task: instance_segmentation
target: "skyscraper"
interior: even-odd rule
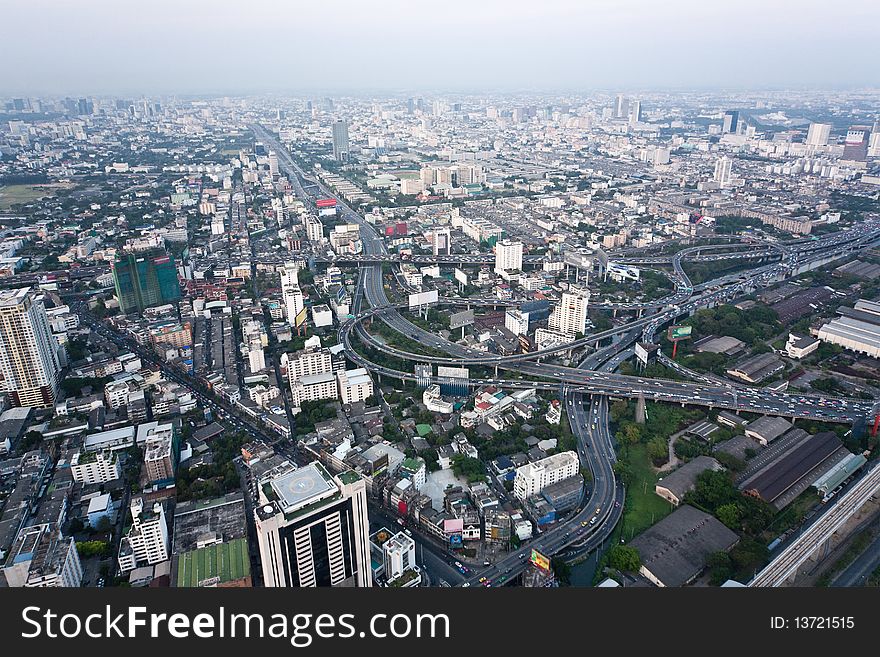
[[[154,251],[146,254],[124,254],[115,261],[113,271],[116,294],[122,313],[142,312],[146,308],[178,301],[181,295],[177,272],[173,256],[163,251]]]
[[[731,160],[726,156],[723,156],[716,161],[713,180],[723,187],[729,184],[731,179]]]
[[[370,587],[372,583],[369,544],[369,527],[365,481],[351,470],[333,478],[318,461],[300,468],[291,467],[260,482],[260,504],[254,512],[265,586],[278,587]]]
[[[338,120],[333,123],[332,129],[333,143],[333,157],[338,161],[346,162],[350,160],[349,142],[348,125],[346,121],[342,120]]]
[[[831,128],[831,124],[815,123],[811,123],[808,132],[806,142],[807,145],[818,146],[824,146],[828,144]]]
[[[292,326],[296,324],[296,318],[304,307],[304,297],[298,283],[298,268],[295,263],[290,262],[285,264],[284,268],[281,273],[281,283],[282,295],[285,306],[288,322]]]
[[[845,141],[844,151],[842,156],[842,160],[857,161],[863,162],[867,160],[868,144],[870,130],[869,126],[859,125],[853,125],[848,129]]]
[[[28,287],[12,290],[0,290],[0,379],[0,391],[9,395],[11,406],[50,407],[54,404],[59,384],[60,364],[58,356],[58,344],[52,335],[43,302]]]
[[[739,111],[733,110],[724,112],[722,133],[734,134],[738,133],[739,121]]]
[[[642,121],[642,109],[640,100],[635,100],[630,104],[629,115],[629,123],[632,125],[636,124]]]
[[[279,166],[277,154],[273,151],[269,150],[268,161],[270,175],[275,179],[279,174]]]
[[[622,94],[617,94],[614,109],[614,118],[627,118],[628,114],[628,102],[626,97]]]
[[[495,272],[502,270],[509,271],[518,271],[522,269],[522,265],[523,243],[509,240],[502,240],[496,244],[495,251]]]

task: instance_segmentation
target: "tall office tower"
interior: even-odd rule
[[[864,162],[867,158],[870,127],[862,125],[853,125],[848,129],[845,141],[844,151],[842,157],[843,160],[856,161]]]
[[[448,228],[439,228],[434,231],[433,244],[433,255],[447,255],[451,254],[451,230]]]
[[[729,134],[737,134],[739,126],[739,111],[732,110],[730,111],[726,111],[723,116],[723,121],[722,132]]]
[[[304,308],[304,297],[298,283],[298,267],[294,262],[285,263],[283,271],[281,273],[281,283],[282,297],[284,302],[288,323],[292,326],[296,325],[296,319],[299,314]]]
[[[177,301],[181,298],[181,294],[177,272],[173,257],[166,252],[157,250],[144,254],[123,254],[114,262],[113,271],[116,295],[123,313],[142,312],[147,308]]]
[[[495,251],[495,273],[502,270],[509,271],[518,271],[522,270],[523,243],[509,240],[502,240],[496,244]]]
[[[587,314],[590,292],[585,289],[575,291],[563,292],[561,299],[550,315],[548,321],[549,328],[574,337],[579,333],[584,335],[586,328]]]
[[[816,146],[824,146],[828,144],[831,128],[831,124],[815,123],[811,123],[808,132],[806,142],[807,145]]]
[[[640,100],[635,100],[630,104],[629,115],[629,122],[632,126],[642,121],[642,109]]]
[[[333,156],[335,160],[340,161],[348,162],[350,158],[348,124],[343,120],[338,120],[333,123],[332,129],[333,143]]]
[[[270,587],[372,587],[366,488],[364,480],[351,470],[333,478],[318,461],[298,469],[294,467],[260,482],[260,504],[254,512],[265,586]]]
[[[723,156],[716,162],[713,180],[723,187],[729,184],[731,179],[732,164],[730,159],[727,156]]]
[[[59,346],[52,334],[43,302],[28,287],[11,290],[0,290],[0,379],[0,391],[7,394],[12,406],[19,406],[44,408],[53,406],[59,386],[61,368],[57,351]]]
[[[269,151],[268,159],[269,169],[270,175],[274,178],[278,177],[279,173],[279,166],[277,154],[273,151]]]
[[[626,97],[622,94],[618,94],[616,97],[614,109],[614,118],[627,118],[628,114],[628,102]]]
[[[413,98],[408,98],[407,103],[407,114],[413,114],[415,109],[415,102]]]

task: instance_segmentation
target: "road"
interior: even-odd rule
[[[779,257],[779,261],[692,286],[681,265],[684,257],[704,258],[709,246],[685,248],[671,257],[676,290],[670,297],[651,304],[619,304],[625,310],[659,309],[652,314],[606,332],[597,333],[556,349],[509,356],[488,356],[476,353],[412,324],[389,302],[384,290],[381,263],[389,260],[384,243],[370,224],[317,180],[314,185],[326,197],[335,198],[343,220],[359,224],[364,256],[359,259],[359,277],[352,310],[354,317],[340,327],[340,340],[352,360],[376,373],[412,381],[414,373],[395,370],[361,357],[353,348],[352,337],[392,355],[416,363],[496,366],[496,378],[473,380],[472,384],[526,385],[549,390],[561,383],[567,410],[578,439],[578,451],[583,464],[593,472],[593,483],[587,502],[571,518],[533,539],[529,546],[549,556],[574,550],[588,550],[606,540],[622,511],[623,487],[613,478],[614,447],[607,426],[607,396],[614,395],[796,417],[847,422],[872,412],[873,402],[808,395],[796,396],[764,390],[746,390],[729,386],[650,379],[613,374],[613,362],[640,333],[643,340],[652,341],[658,329],[702,308],[730,302],[733,298],[787,278],[835,258],[843,257],[880,241],[880,222],[867,222],[856,231],[844,231],[816,241],[801,241],[762,252],[761,258]],[[600,363],[587,361],[579,369],[536,363],[531,361],[582,346],[593,345],[622,334],[626,336],[610,353],[612,362],[600,372],[593,368]],[[443,358],[410,353],[377,341],[363,326],[363,320],[375,317],[407,337],[450,355]],[[529,550],[520,550],[474,575],[464,585],[477,584],[484,578],[504,584],[525,567]],[[280,165],[301,191],[299,179],[306,176],[279,141],[260,126],[253,126],[255,133],[278,153]],[[558,384],[497,378],[498,367],[537,377],[556,379]],[[721,260],[729,254],[709,254]],[[592,395],[585,410],[585,395]],[[365,300],[371,309],[362,309]]]

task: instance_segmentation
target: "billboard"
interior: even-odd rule
[[[469,370],[466,368],[459,368],[444,366],[438,366],[437,371],[437,376],[440,387],[441,394],[459,396],[467,393],[469,381]]]
[[[437,290],[427,291],[409,295],[409,307],[410,309],[438,302],[439,295]]]
[[[648,365],[648,353],[644,346],[638,341],[635,346],[634,352],[638,360],[644,365]]]
[[[691,338],[692,326],[670,326],[667,335],[669,341],[674,341]]]
[[[304,324],[307,318],[307,312],[308,310],[305,306],[296,316],[294,322],[294,326],[298,327]]]
[[[547,573],[551,572],[550,559],[533,548],[530,555],[530,562],[539,569]]]
[[[438,378],[444,378],[469,379],[469,372],[468,368],[460,368],[445,366],[437,366],[437,374]]]
[[[474,323],[474,311],[471,309],[452,314],[450,317],[450,329],[457,329]]]
[[[463,285],[468,286],[468,277],[466,273],[460,269],[456,268],[454,270],[454,279]]]
[[[336,199],[330,198],[328,199],[320,199],[316,201],[316,208],[327,208],[336,207],[337,203]]]

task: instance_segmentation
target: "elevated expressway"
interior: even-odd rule
[[[350,359],[378,374],[413,381],[414,373],[397,370],[364,358],[353,346],[352,337],[392,355],[416,363],[456,365],[486,365],[496,367],[496,377],[471,379],[471,385],[494,384],[515,388],[561,389],[577,437],[579,457],[594,475],[590,496],[571,518],[535,538],[528,546],[549,555],[593,549],[611,533],[622,511],[623,489],[613,476],[614,448],[607,421],[607,397],[616,395],[707,406],[846,422],[871,412],[871,402],[810,396],[795,397],[782,393],[624,376],[592,369],[599,364],[599,358],[585,360],[580,369],[530,362],[587,345],[597,346],[604,339],[625,336],[609,348],[598,351],[613,358],[641,335],[650,336],[662,325],[702,307],[725,302],[749,289],[783,279],[792,266],[801,262],[802,251],[780,248],[780,261],[751,271],[748,275],[731,275],[702,286],[692,287],[681,267],[681,259],[691,250],[686,249],[670,258],[678,282],[676,303],[657,306],[632,304],[627,309],[662,308],[654,314],[554,349],[509,356],[479,355],[408,322],[385,296],[380,260],[360,263],[358,284],[352,306],[355,315],[341,326],[339,336]],[[450,354],[447,358],[410,353],[379,342],[363,328],[364,319],[376,317],[397,331],[421,343]],[[368,223],[318,181],[311,183],[336,201],[344,220],[360,224],[365,256],[386,254],[385,244]],[[818,247],[812,242],[804,253],[822,248],[832,250],[823,255],[845,254],[864,245],[875,243],[880,235],[879,226],[866,226],[856,235],[835,236]],[[479,577],[513,577],[527,565],[527,550],[510,555],[474,575],[468,583],[476,583]],[[258,125],[253,130],[279,154],[279,165],[303,192],[298,177],[307,178],[279,141]],[[552,380],[497,379],[498,367],[529,376]],[[694,247],[699,258],[707,247]],[[365,299],[371,309],[361,310]],[[463,298],[457,303],[474,304]],[[585,394],[590,401],[584,410]]]

